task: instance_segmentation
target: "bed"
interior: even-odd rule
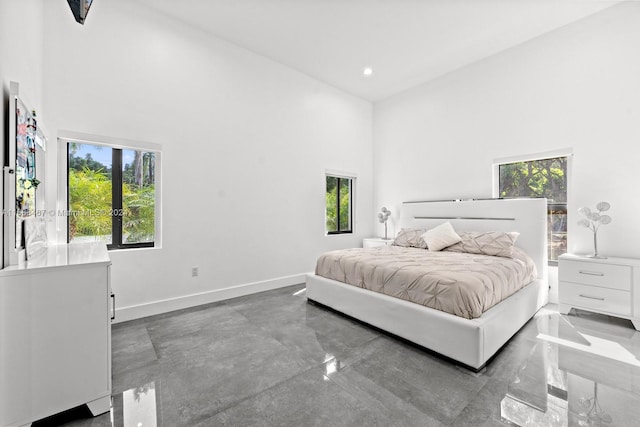
[[[443,311],[442,307],[434,308],[409,301],[401,295],[391,296],[314,274],[308,274],[306,282],[308,301],[326,306],[426,348],[476,371],[480,371],[498,351],[548,300],[547,259],[547,199],[492,199],[480,200],[421,202],[404,202],[401,211],[400,228],[431,229],[448,221],[458,233],[492,231],[519,232],[516,245],[526,253],[534,265],[534,271],[522,288],[511,291],[509,296],[499,302],[489,303],[487,311],[466,315],[462,313],[453,314]],[[376,256],[383,256],[383,252],[377,252]],[[374,248],[380,251],[388,249]],[[429,252],[423,249],[413,250]]]

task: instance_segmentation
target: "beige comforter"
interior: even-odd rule
[[[319,257],[316,267],[316,274],[320,276],[406,300],[466,318],[478,318],[482,313],[517,291],[537,277],[534,261],[520,249],[514,246],[513,258],[509,258],[453,252],[433,252],[423,249],[390,246],[364,249],[350,249],[327,252]]]

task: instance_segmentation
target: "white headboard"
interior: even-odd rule
[[[516,231],[520,234],[515,244],[530,255],[536,264],[539,278],[547,280],[547,201],[544,197],[533,199],[489,199],[475,200],[403,202],[400,217],[400,225],[404,228],[418,228],[429,229],[445,222],[450,222],[456,231]]]

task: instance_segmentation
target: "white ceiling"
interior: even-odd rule
[[[606,0],[191,0],[187,1],[165,0],[138,0],[148,6],[230,42],[272,59],[369,101],[377,101],[519,44],[611,6],[620,1]],[[364,78],[362,69],[372,66],[374,74]]]

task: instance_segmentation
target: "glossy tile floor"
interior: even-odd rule
[[[482,373],[473,373],[420,349],[322,307],[307,304],[303,284],[187,310],[113,326],[113,411],[92,419],[84,409],[73,410],[33,425],[152,427],[157,426],[492,426],[510,425],[531,426],[640,426],[640,336],[627,321],[579,311],[567,316],[559,314],[552,305],[545,307],[515,336]]]

